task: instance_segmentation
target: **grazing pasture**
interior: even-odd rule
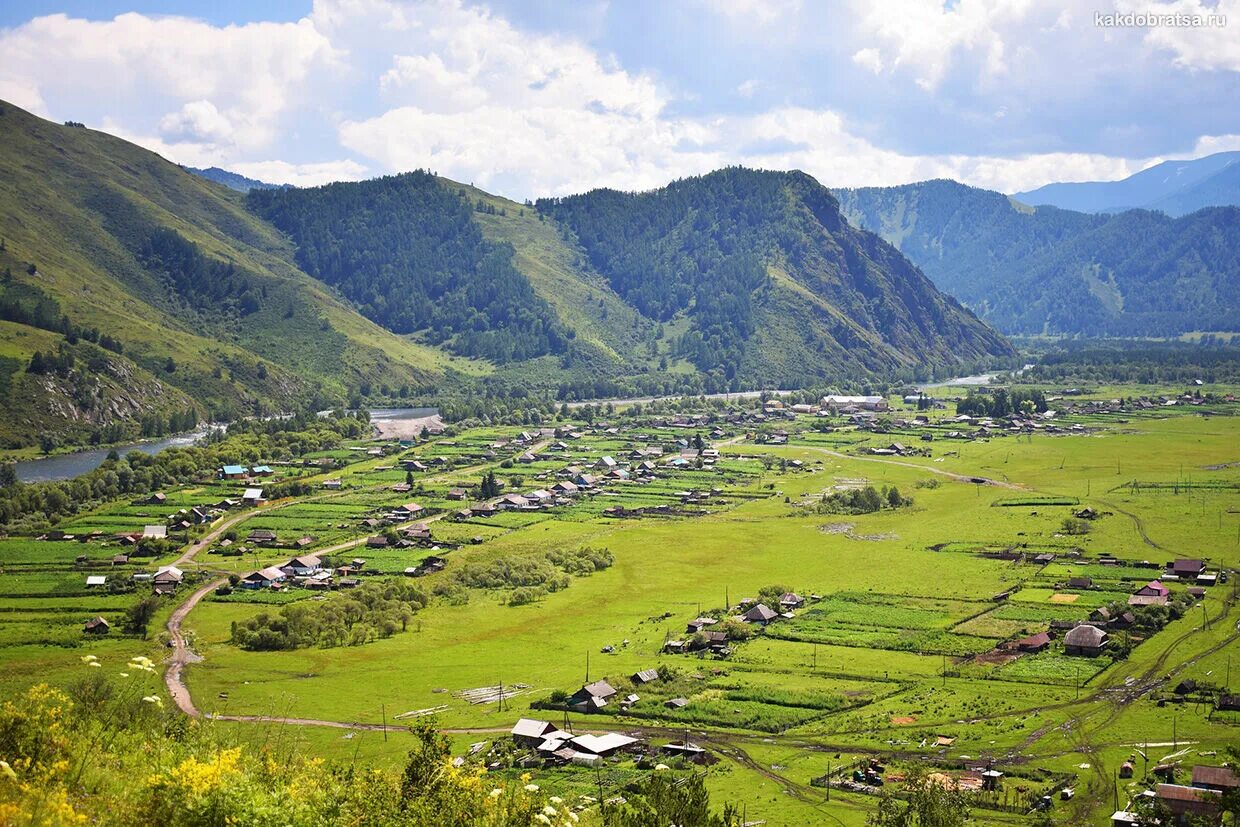
[[[721,760],[704,771],[717,801],[743,802],[749,815],[771,824],[862,823],[875,801],[861,792],[810,787],[834,763],[868,757],[1034,765],[1077,778],[1079,798],[1056,806],[1058,824],[1099,824],[1114,804],[1111,779],[1135,742],[1183,737],[1200,754],[1235,740],[1230,724],[1210,717],[1207,700],[1159,706],[1182,677],[1225,690],[1228,654],[1236,654],[1235,571],[1240,565],[1236,405],[1221,405],[1208,417],[1177,409],[1118,422],[1104,415],[1064,417],[1086,430],[968,433],[941,411],[921,425],[887,413],[882,430],[845,416],[765,416],[721,406],[686,424],[669,415],[617,413],[608,423],[567,419],[559,432],[512,426],[463,427],[407,446],[355,439],[298,460],[330,459],[339,467],[283,465],[263,485],[312,479],[308,494],[217,508],[201,525],[177,526],[183,511],[237,497],[247,485],[211,479],[169,489],[158,507],[131,499],[101,504],[54,527],[74,540],[35,535],[0,538],[0,688],[74,683],[85,653],[116,664],[138,653],[164,660],[167,619],[201,584],[216,583],[180,622],[195,657],[183,671],[190,698],[228,738],[287,738],[327,758],[398,766],[409,742],[396,717],[433,715],[461,755],[475,743],[499,744],[518,717],[539,717],[578,732],[627,731],[657,744],[687,737]],[[1208,570],[1233,575],[1189,604],[1186,582],[1169,581],[1171,608],[1142,614],[1140,630],[1109,626],[1110,643],[1095,658],[1069,653],[1063,635],[1102,607],[1119,608],[1175,558],[1205,559]],[[346,644],[260,650],[236,646],[232,625],[261,615],[296,624],[318,610],[360,625]],[[611,794],[646,773],[632,757],[616,757],[599,772],[570,765],[534,769],[541,783],[565,796]],[[376,619],[361,609],[359,584],[413,583],[428,596],[426,607]],[[154,602],[146,633],[124,630],[126,615],[155,590],[147,576],[176,560],[185,580]],[[897,494],[860,513],[817,513],[825,494],[866,489]],[[292,573],[249,589],[245,577],[308,556],[331,583],[316,588]],[[573,692],[604,678],[619,694],[595,715],[567,708]],[[168,524],[170,540],[141,549],[116,535]],[[471,703],[466,690],[505,686],[504,702]],[[761,600],[775,605],[767,625],[737,620]],[[977,810],[977,824],[1018,824],[1024,815]],[[1016,642],[1044,631],[1052,633],[1042,652],[1021,652]],[[725,638],[712,641],[687,627],[704,616]],[[87,634],[82,625],[97,615],[110,622],[108,634]],[[658,668],[659,680],[638,684],[633,674]],[[482,495],[488,471],[503,490]],[[253,716],[294,721],[258,724]]]

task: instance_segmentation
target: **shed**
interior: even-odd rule
[[[108,621],[101,616],[97,616],[85,622],[83,629],[84,633],[97,634],[107,634],[110,629],[110,625]]]
[[[1092,657],[1099,655],[1108,642],[1108,636],[1106,632],[1092,625],[1084,624],[1073,628],[1064,637],[1065,654]]]
[[[743,618],[746,622],[764,626],[775,620],[779,616],[776,612],[763,604],[759,603],[744,613]]]

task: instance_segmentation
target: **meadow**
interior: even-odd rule
[[[1136,417],[1064,417],[1085,430],[947,439],[956,425],[941,411],[928,423],[891,423],[879,434],[834,417],[728,422],[722,411],[697,427],[674,427],[651,415],[570,424],[584,435],[555,452],[540,450],[556,436],[539,435],[535,462],[517,462],[519,427],[463,429],[374,458],[363,440],[342,447],[350,465],[309,479],[342,478],[344,488],[221,514],[214,524],[189,529],[185,542],[207,541],[183,566],[190,573],[175,597],[163,599],[146,638],[118,633],[125,611],[147,591],[85,587],[88,573],[122,581],[178,558],[185,548],[112,566],[120,547],[111,535],[159,520],[151,507],[120,501],[66,521],[63,531],[105,533],[82,542],[15,537],[0,540],[0,691],[13,691],[36,680],[71,683],[84,653],[115,663],[140,652],[164,658],[162,623],[197,583],[324,550],[335,564],[365,558],[362,577],[399,576],[431,554],[445,558],[446,568],[416,581],[432,598],[399,632],[358,645],[249,652],[232,644],[232,625],[261,613],[332,602],[346,595],[233,590],[198,602],[181,625],[201,659],[186,668],[186,685],[200,710],[229,732],[247,731],[241,715],[394,727],[382,740],[370,730],[265,724],[267,736],[303,740],[306,749],[330,759],[399,762],[399,715],[430,710],[457,746],[500,739],[520,716],[572,722],[577,731],[629,730],[658,743],[689,736],[722,760],[705,771],[711,791],[770,824],[863,823],[872,798],[809,786],[837,756],[884,756],[891,760],[1031,764],[1077,777],[1078,797],[1055,808],[1058,824],[1102,824],[1113,807],[1110,779],[1137,743],[1184,739],[1198,755],[1236,742],[1236,724],[1200,705],[1158,705],[1184,676],[1226,690],[1235,643],[1235,580],[1210,587],[1198,607],[1139,640],[1125,656],[1071,657],[1058,638],[1041,654],[1010,653],[1004,644],[1127,598],[1177,557],[1203,558],[1214,572],[1240,569],[1240,406]],[[568,465],[589,470],[605,455],[627,464],[630,450],[661,445],[651,481],[607,480],[600,489],[554,507],[457,518],[489,469],[513,493],[551,486]],[[461,568],[525,560],[585,548],[606,549],[614,562],[514,606],[515,583],[480,589],[455,579]],[[774,586],[803,596],[804,606],[731,646],[727,657],[667,652],[667,641],[688,639],[686,623],[704,614],[722,620]],[[412,499],[423,504],[432,539],[404,547],[366,548],[370,519]],[[913,504],[859,514],[820,514],[801,506],[826,492],[860,486],[897,487]],[[596,716],[565,712],[554,700],[602,677],[640,701]],[[213,480],[171,491],[160,513],[236,494],[241,485]],[[599,782],[594,772],[564,767],[536,771],[548,787],[578,797]],[[669,466],[681,443],[715,428],[719,460]],[[456,692],[500,683],[517,691],[503,703],[473,703]],[[609,764],[604,783],[618,790],[643,771],[622,760]],[[1065,521],[1087,506],[1097,512],[1084,533],[1064,533]],[[897,440],[923,450],[905,457],[877,456],[869,451]],[[98,613],[114,624],[107,636],[84,635],[80,624]],[[393,492],[413,459],[426,462],[407,492]],[[628,676],[657,667],[669,678],[638,688]],[[978,810],[979,824],[1025,823],[1014,815]],[[245,552],[218,554],[224,523]],[[1200,485],[1154,489],[1125,483],[1191,479]],[[278,533],[273,547],[245,543],[255,528]],[[685,492],[714,490],[711,497],[686,503]],[[788,432],[785,445],[765,441],[776,429]],[[1092,579],[1090,588],[1068,588],[1080,576]],[[1187,584],[1169,582],[1177,599]]]

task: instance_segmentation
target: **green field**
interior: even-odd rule
[[[1197,754],[1235,742],[1235,723],[1209,714],[1207,702],[1162,708],[1157,703],[1185,676],[1222,689],[1236,642],[1233,581],[1211,587],[1201,603],[1184,603],[1185,584],[1169,581],[1174,605],[1190,607],[1160,629],[1111,633],[1132,650],[1090,659],[1068,655],[1059,636],[1039,655],[1007,652],[1002,645],[1064,621],[1083,621],[1099,606],[1120,604],[1176,557],[1204,557],[1212,571],[1240,568],[1238,505],[1240,417],[1177,412],[1082,433],[927,442],[928,455],[880,459],[865,447],[916,436],[866,433],[841,422],[827,435],[810,416],[787,421],[789,445],[758,445],[726,422],[716,467],[674,469],[658,457],[653,481],[611,480],[589,495],[549,508],[456,520],[448,489],[477,486],[489,467],[511,492],[551,486],[561,469],[652,444],[670,446],[705,429],[672,429],[641,418],[619,416],[615,433],[577,421],[585,436],[534,464],[500,463],[525,449],[511,443],[487,460],[480,452],[519,433],[520,427],[465,430],[381,459],[347,451],[349,487],[233,513],[190,534],[215,538],[188,563],[187,584],[161,603],[146,640],[120,632],[125,611],[150,589],[131,580],[176,555],[112,566],[113,532],[155,520],[149,507],[119,501],[65,521],[64,530],[108,532],[85,543],[13,536],[0,541],[0,689],[12,693],[39,679],[66,686],[80,672],[83,653],[116,665],[137,652],[163,659],[162,625],[196,579],[246,571],[326,548],[335,564],[363,557],[363,583],[381,583],[433,554],[447,560],[444,571],[402,581],[425,591],[429,602],[390,633],[367,635],[362,642],[258,652],[233,645],[233,625],[262,614],[331,608],[347,593],[235,591],[200,601],[182,625],[202,660],[187,667],[187,687],[203,713],[377,724],[428,709],[461,750],[476,742],[500,742],[517,717],[566,718],[555,699],[601,677],[640,700],[595,716],[567,714],[577,731],[635,730],[656,744],[688,735],[723,759],[706,772],[717,801],[737,802],[769,824],[863,823],[873,798],[809,786],[835,756],[923,757],[954,766],[985,759],[1075,776],[1079,796],[1054,808],[1058,824],[1103,824],[1113,805],[1110,780],[1136,744],[1181,739]],[[222,738],[282,738],[324,758],[400,766],[407,734],[268,724],[217,721]],[[804,596],[805,606],[731,646],[727,657],[664,652],[666,641],[689,639],[685,624],[704,614],[721,620],[773,585]],[[431,538],[405,547],[367,548],[365,539],[383,530],[363,522],[413,498],[426,505]],[[858,514],[817,514],[799,505],[838,487],[896,486],[913,504]],[[566,797],[591,793],[595,772],[569,766],[532,771]],[[453,459],[420,475],[409,495],[389,491],[405,472],[379,469],[407,457]],[[611,565],[588,572],[557,568],[558,554],[606,548]],[[1175,479],[1191,468],[1194,480],[1218,484],[1175,492],[1121,486],[1126,479]],[[207,483],[170,490],[167,511],[222,495],[223,485]],[[503,705],[470,702],[456,693],[499,683],[517,690]],[[606,782],[618,789],[643,773],[630,760],[608,763]],[[1099,514],[1085,534],[1063,534],[1064,520],[1087,505]],[[243,554],[220,554],[218,530],[228,519]],[[85,636],[80,624],[98,614],[114,624],[106,637]],[[978,809],[978,824],[1024,823],[1017,814]],[[277,545],[250,547],[244,538],[259,527],[277,532]],[[628,676],[656,666],[669,677],[639,687]],[[91,573],[119,582],[103,589],[84,585]],[[685,503],[684,492],[713,490],[711,498]],[[605,510],[616,505],[643,513],[617,517]],[[1068,588],[1076,577],[1091,577],[1091,588]],[[484,585],[477,572],[507,572]]]

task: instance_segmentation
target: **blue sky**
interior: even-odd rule
[[[577,0],[491,0],[318,0],[314,3],[45,1],[0,6],[0,97],[52,119],[86,121],[188,165],[218,165],[267,180],[311,184],[425,168],[520,199],[603,186],[640,190],[728,164],[803,169],[830,186],[884,185],[943,176],[1011,193],[1055,180],[1117,179],[1157,162],[1240,147],[1240,0],[957,0],[946,5],[926,0]],[[1227,15],[1227,25],[1099,26],[1098,13]]]

